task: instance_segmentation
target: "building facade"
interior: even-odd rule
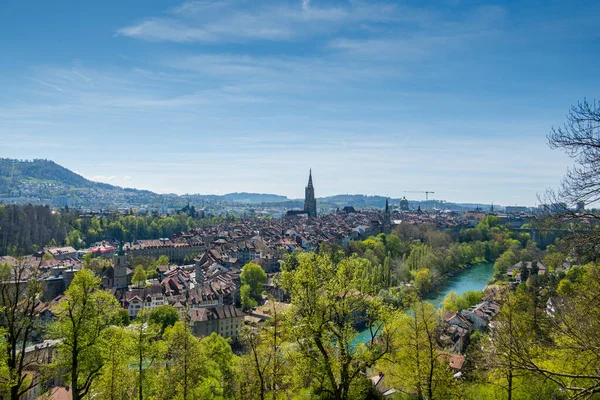
[[[188,310],[188,316],[193,334],[200,337],[208,336],[214,332],[225,338],[230,338],[236,341],[239,330],[243,324],[244,318],[247,315],[233,305],[225,305],[223,306],[204,308],[193,308]]]

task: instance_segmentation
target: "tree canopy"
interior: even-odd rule
[[[262,267],[252,262],[250,262],[243,266],[240,276],[240,279],[242,284],[240,291],[241,300],[243,309],[246,310],[256,306],[261,298],[264,284],[267,282],[267,276]]]
[[[61,340],[58,350],[57,368],[67,371],[66,377],[70,383],[73,399],[78,400],[84,397],[89,391],[95,380],[101,375],[101,371],[106,361],[106,355],[104,351],[107,330],[114,322],[117,315],[118,304],[114,296],[100,289],[100,279],[87,269],[81,269],[75,276],[66,292],[63,300],[59,303],[54,311],[56,321],[51,328],[51,337]]]

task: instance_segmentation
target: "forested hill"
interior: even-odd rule
[[[37,180],[58,183],[73,187],[86,188],[97,188],[110,189],[115,187],[108,184],[91,181],[72,171],[59,165],[53,161],[44,159],[24,160],[20,160],[5,158],[0,158],[0,192],[5,192],[12,189],[12,187],[17,182],[25,180]]]
[[[174,198],[179,201],[178,205],[186,204],[184,200],[175,195],[161,195],[145,190],[118,187],[109,184],[92,181],[50,160],[43,159],[23,160],[0,158],[0,203],[19,204],[48,205],[56,207],[78,207],[101,208],[135,207],[150,204],[159,207],[172,204]]]

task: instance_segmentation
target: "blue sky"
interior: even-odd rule
[[[106,0],[101,2],[5,0],[0,3],[0,157],[49,158],[89,178],[123,186],[178,193],[224,193],[242,190],[302,197],[309,167],[313,169],[317,196],[345,193],[377,194],[398,197],[411,190],[435,190],[435,198],[451,201],[534,205],[537,193],[557,185],[571,161],[560,152],[548,150],[545,137],[551,126],[561,124],[570,105],[585,97],[594,98],[600,89],[600,2],[594,1],[483,2],[452,0],[441,2],[417,1],[194,1]]]

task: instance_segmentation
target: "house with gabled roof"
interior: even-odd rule
[[[222,305],[224,306],[197,308],[190,308],[187,312],[193,334],[197,336],[207,336],[214,332],[225,338],[237,339],[238,333],[244,322],[245,313],[233,305]]]

